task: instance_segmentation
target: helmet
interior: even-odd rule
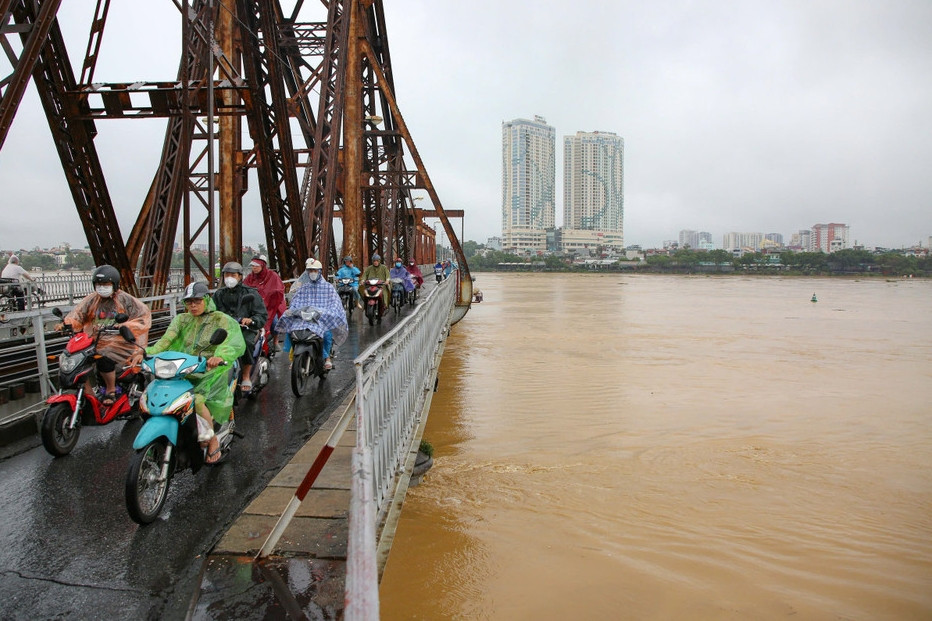
[[[193,299],[203,299],[209,295],[209,290],[206,284],[202,282],[193,282],[185,287],[182,299],[184,300]]]
[[[396,262],[402,262],[402,259],[400,257],[396,256],[394,260]]]
[[[379,254],[375,254],[373,255],[372,256],[372,261],[380,261],[381,259],[380,255]]]
[[[343,261],[344,263],[349,262],[353,262],[353,258],[351,256],[347,256],[343,258]]]
[[[322,270],[322,264],[315,259],[311,258],[306,261],[306,270]]]
[[[104,283],[112,283],[115,288],[119,288],[121,278],[118,270],[114,267],[110,265],[101,265],[94,270],[91,276],[92,284],[96,286],[96,285]]]
[[[222,273],[236,273],[243,274],[243,267],[239,262],[232,261],[225,264],[222,269]]]

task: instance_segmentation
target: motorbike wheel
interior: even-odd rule
[[[58,457],[69,454],[77,443],[80,433],[80,414],[74,428],[70,430],[69,425],[73,411],[67,403],[54,403],[46,410],[43,420],[41,430],[42,444],[51,455]]]
[[[311,367],[312,361],[310,360],[311,352],[305,351],[295,357],[292,364],[291,375],[291,383],[293,392],[297,397],[301,397],[307,392],[310,382]]]
[[[368,320],[370,326],[374,325],[376,317],[377,312],[376,305],[372,304],[367,304],[365,313]]]
[[[408,300],[410,306],[414,306],[416,302],[418,289],[416,288],[410,292],[409,291]]]
[[[143,525],[149,524],[157,518],[165,503],[171,478],[171,470],[164,481],[158,481],[168,445],[164,438],[159,438],[134,454],[131,459],[125,485],[126,506],[130,517],[136,522]]]

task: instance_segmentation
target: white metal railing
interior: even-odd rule
[[[26,306],[25,310],[30,310],[55,302],[74,304],[76,300],[82,299],[93,291],[93,287],[89,277],[91,271],[61,273],[41,273],[34,276],[35,282],[27,280],[19,283],[13,282],[0,282],[0,297],[14,299],[14,292],[17,288],[24,293],[23,298]],[[165,288],[168,293],[184,289],[184,271],[178,268],[172,268]],[[12,308],[0,308],[0,312],[16,310]]]
[[[455,279],[449,278],[441,282],[415,310],[394,329],[355,359],[356,387],[357,442],[353,454],[347,561],[345,618],[350,619],[378,619],[378,588],[376,542],[376,525],[387,510],[393,485],[410,447],[427,394],[434,387],[429,384],[436,361],[436,355],[449,329],[456,292]]]
[[[14,347],[11,351],[20,351],[24,354],[31,350],[35,350],[37,361],[37,374],[40,386],[41,402],[31,404],[22,409],[7,414],[4,420],[11,420],[22,417],[41,407],[44,402],[56,389],[51,379],[48,364],[45,336],[45,329],[46,323],[59,321],[50,308],[38,308],[14,313],[19,325],[23,326],[31,324],[33,343],[26,343]],[[177,313],[181,291],[163,295],[140,298],[145,304],[161,299],[169,310],[169,317],[174,318]],[[63,313],[70,309],[66,306],[62,306]]]

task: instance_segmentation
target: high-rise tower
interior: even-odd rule
[[[563,247],[565,251],[587,246],[599,245],[619,250],[623,249],[624,181],[624,139],[613,132],[577,132],[575,136],[564,136],[564,202]]]
[[[518,119],[502,124],[502,250],[513,252],[536,252],[546,250],[546,230],[555,226],[555,131],[542,116],[535,116],[534,120]]]

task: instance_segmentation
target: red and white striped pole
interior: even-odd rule
[[[331,433],[325,445],[321,449],[288,505],[255,558],[260,559],[270,555],[295,514],[338,443],[348,427],[355,413],[355,398],[346,407],[341,418],[336,427]]]

